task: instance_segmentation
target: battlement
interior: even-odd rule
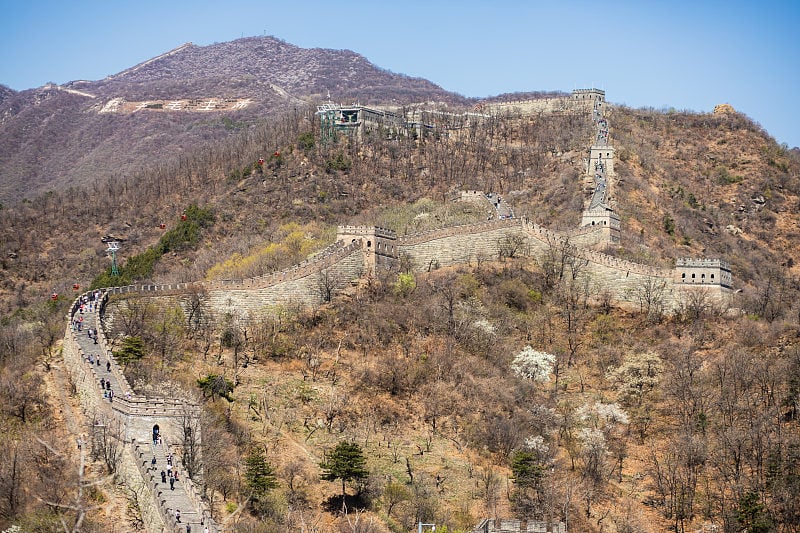
[[[360,133],[363,128],[372,129],[382,127],[405,128],[405,120],[401,115],[388,111],[371,108],[357,104],[347,106],[330,103],[318,105],[316,115],[320,116],[322,132],[325,136],[331,136],[334,131],[356,132]]]
[[[460,192],[460,199],[463,200],[475,199],[477,198],[482,199],[486,199],[486,192],[479,190],[464,190]]]
[[[562,522],[549,522],[534,520],[502,519],[496,518],[494,519],[485,519],[479,524],[473,528],[472,533],[567,533],[566,523]]]
[[[727,261],[720,259],[696,258],[678,258],[676,261],[676,267],[716,267],[725,270],[730,271],[730,267]]]
[[[396,232],[393,230],[376,226],[352,226],[346,225],[337,227],[337,241],[345,239],[341,237],[348,236],[377,237],[379,238],[395,240],[397,236]]]
[[[581,226],[606,226],[618,230],[621,228],[620,216],[612,210],[604,207],[600,207],[583,211],[582,217]]]

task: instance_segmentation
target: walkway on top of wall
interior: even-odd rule
[[[594,175],[595,188],[589,204],[589,210],[593,210],[605,204],[607,194],[607,187],[606,168],[605,164],[601,162],[597,162],[595,166],[595,177]]]
[[[156,416],[164,412],[164,402],[160,399],[145,399],[133,396],[129,386],[116,362],[105,349],[104,334],[100,332],[101,342],[97,342],[88,336],[89,328],[99,332],[100,326],[98,316],[99,301],[90,313],[87,306],[82,310],[76,304],[71,315],[72,333],[81,351],[84,365],[91,366],[91,375],[94,377],[98,395],[102,395],[124,422],[126,414],[136,416],[136,412],[143,410],[132,405],[144,402],[151,405],[150,409],[144,408],[145,416]],[[167,441],[163,439],[163,444],[154,446],[152,442],[134,444],[136,463],[146,483],[150,484],[151,490],[158,499],[157,505],[166,516],[162,516],[170,531],[183,533],[188,523],[194,532],[203,533],[204,516],[193,487],[185,474],[175,481],[172,490],[169,485],[169,479],[165,482],[161,481],[160,470],[166,470],[167,465],[166,456],[172,449]],[[106,383],[110,383],[111,398],[107,398],[108,388],[101,389],[101,379]],[[181,464],[179,457],[173,452],[173,466]],[[175,510],[180,510],[180,524],[175,520]],[[211,527],[210,531],[217,531],[215,525],[209,521]],[[152,465],[152,457],[156,457],[156,464]],[[80,331],[75,325],[80,321]],[[190,497],[187,489],[191,491],[194,497]]]
[[[486,197],[492,205],[496,211],[498,220],[509,219],[514,218],[513,210],[509,203],[501,196],[496,193],[488,193]]]

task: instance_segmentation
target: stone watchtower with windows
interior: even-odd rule
[[[590,226],[594,228],[598,227],[602,229],[605,235],[604,242],[615,244],[620,243],[620,235],[621,225],[619,215],[606,205],[601,205],[594,208],[584,210],[582,214],[581,225],[583,227]]]
[[[589,88],[585,89],[574,89],[572,92],[572,99],[578,101],[588,101],[594,103],[605,103],[605,91],[597,88]]]
[[[571,100],[576,103],[587,106],[591,106],[594,118],[599,118],[603,116],[605,104],[606,104],[605,93],[603,90],[593,88],[587,89],[576,89],[572,91]]]
[[[711,288],[715,288],[732,289],[732,276],[729,264],[725,261],[721,259],[702,259],[680,258],[676,260],[675,275],[675,284],[679,286],[684,285],[707,286]]]
[[[594,145],[590,147],[589,163],[587,166],[587,175],[592,175],[597,172],[602,171],[606,173],[606,175],[614,175],[614,148],[609,145],[602,146]]]
[[[368,273],[374,273],[377,267],[388,267],[394,264],[398,257],[396,244],[397,234],[392,230],[375,226],[338,226],[336,242],[342,242],[346,245],[360,240],[365,257],[365,267]]]

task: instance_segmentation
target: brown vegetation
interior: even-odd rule
[[[698,301],[676,317],[662,316],[652,287],[643,287],[643,314],[587,305],[587,290],[550,268],[513,257],[471,268],[436,271],[409,282],[389,272],[309,313],[291,309],[255,323],[243,317],[216,317],[216,331],[202,320],[137,302],[134,313],[116,323],[121,333],[141,335],[147,347],[146,364],[128,369],[140,382],[173,380],[201,395],[197,380],[216,374],[224,386],[207,392],[204,438],[221,453],[205,453],[206,494],[222,517],[228,503],[246,506],[237,515],[241,531],[274,530],[407,531],[418,518],[462,530],[485,516],[520,514],[564,520],[577,531],[687,530],[705,523],[721,524],[727,532],[762,527],[797,531],[799,320],[796,244],[800,198],[800,161],[740,114],[703,115],[614,108],[610,121],[619,179],[612,191],[623,220],[623,242],[607,252],[662,266],[679,256],[721,256],[731,262],[743,315],[721,317]],[[401,235],[474,215],[445,204],[455,190],[478,189],[503,193],[519,214],[552,228],[576,227],[584,198],[580,185],[591,124],[581,115],[503,116],[445,135],[387,137],[384,131],[321,142],[312,109],[299,106],[296,111],[247,127],[224,142],[192,147],[144,172],[98,178],[91,186],[57,190],[0,210],[0,291],[3,308],[0,399],[5,454],[0,459],[0,527],[33,516],[52,524],[67,515],[51,498],[74,502],[81,481],[65,475],[56,495],[44,482],[53,467],[76,473],[79,460],[69,438],[43,446],[34,436],[63,429],[41,386],[41,376],[59,359],[52,348],[72,285],[87,286],[108,264],[100,238],[110,234],[126,239],[118,256],[123,263],[156,242],[190,203],[212,208],[216,220],[196,246],[163,254],[149,280],[194,282],[235,255],[258,258],[235,275],[283,268],[295,256],[258,256],[267,246],[287,246],[287,222],[295,222],[323,241],[334,224],[396,221]],[[346,438],[363,446],[371,476],[356,488],[358,512],[337,516],[339,486],[318,480],[324,453]],[[276,467],[279,485],[255,507],[247,505],[240,464],[256,445]],[[515,376],[510,363],[526,345],[556,356],[547,384]],[[540,477],[521,487],[511,478],[514,454],[534,449]],[[222,397],[226,377],[234,384],[232,405]],[[99,456],[91,466],[98,475],[111,467]],[[255,161],[278,151],[261,166]]]

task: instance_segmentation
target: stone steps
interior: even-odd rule
[[[137,458],[137,464],[143,479],[150,487],[157,505],[166,511],[167,531],[184,533],[188,524],[192,532],[203,533],[203,511],[190,497],[184,485],[188,480],[184,477],[184,473],[178,457],[165,440],[164,445],[142,444],[140,440],[139,449],[142,455]],[[87,334],[88,329],[98,330],[98,311],[89,312],[85,309],[82,313],[78,311],[74,312],[73,318],[83,317],[80,331],[73,331],[82,355],[82,362],[94,383],[92,385],[101,401],[113,407],[115,401],[130,394],[127,388],[122,386],[117,376],[122,375],[114,360],[108,358],[104,351],[105,342],[96,343]],[[169,451],[173,451],[173,463],[179,471],[179,478],[170,490],[169,481],[162,483],[160,473],[162,468],[166,471],[166,458]],[[110,388],[114,395],[110,398],[104,398],[105,388],[101,390],[101,380],[110,383]],[[155,467],[150,464],[153,456],[157,459]],[[218,528],[210,523],[210,530],[216,532]],[[176,518],[176,513],[180,509],[180,523]],[[158,400],[154,400],[154,405],[160,405]]]

